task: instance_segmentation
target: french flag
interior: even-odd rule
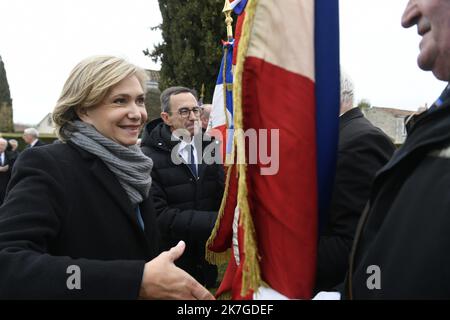
[[[247,3],[247,0],[234,0],[230,1],[230,5],[233,10],[235,14],[240,15],[244,10]]]
[[[339,15],[338,0],[249,0],[245,8],[245,16],[237,54],[233,88],[234,102],[234,131],[254,129],[279,132],[278,154],[270,156],[279,158],[279,169],[275,175],[261,175],[266,165],[260,158],[257,164],[239,162],[229,167],[223,202],[216,225],[207,244],[209,261],[220,261],[231,250],[228,267],[217,295],[239,299],[250,299],[265,286],[289,299],[310,299],[314,288],[317,248],[320,226],[324,224],[331,196],[336,158],[340,96],[339,83]],[[249,153],[249,146],[237,140],[235,151],[238,159],[246,159]]]
[[[213,105],[210,117],[211,117],[212,130],[208,131],[210,135],[212,135],[222,142],[223,147],[222,152],[224,162],[225,160],[225,155],[230,155],[232,150],[234,126],[233,109],[233,97],[232,88],[233,84],[232,63],[234,43],[234,39],[231,39],[223,43],[223,48],[224,54],[217,79],[213,97],[212,105]]]
[[[233,95],[232,91],[233,81],[233,66],[235,63],[236,46],[240,35],[240,30],[243,20],[243,13],[248,0],[231,0],[230,6],[234,13],[239,16],[237,26],[236,35],[237,39],[228,39],[228,41],[223,41],[223,51],[224,53],[216,83],[212,103],[213,107],[210,115],[211,121],[211,129],[208,133],[217,139],[222,142],[222,156],[224,163],[228,163],[232,162],[231,155],[233,147],[234,124],[233,109]]]

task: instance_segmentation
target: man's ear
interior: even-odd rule
[[[169,114],[166,112],[161,112],[160,115],[162,119],[166,125],[171,126],[171,123],[169,118]]]

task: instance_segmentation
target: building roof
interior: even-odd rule
[[[50,117],[52,116],[52,113],[49,113],[35,126],[38,127],[45,121]]]
[[[155,70],[145,69],[146,72],[149,77],[149,81],[159,83],[160,77],[160,72],[159,70]]]
[[[368,109],[367,108],[367,112],[374,111],[380,111],[384,112],[389,113],[396,117],[406,117],[416,112],[417,111],[406,110],[390,108],[380,107],[375,107],[375,106]]]

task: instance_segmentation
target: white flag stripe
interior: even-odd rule
[[[230,5],[233,10],[241,1],[242,0],[236,0],[234,1],[230,4]]]
[[[252,30],[250,44],[247,56],[256,57],[287,70],[307,77],[313,81],[315,80],[314,63],[314,0],[283,0],[283,5],[279,6],[276,1],[270,0],[260,0],[258,5]]]
[[[223,84],[218,84],[215,88],[213,98],[213,103],[212,101],[213,106],[210,117],[212,122],[212,127],[214,128],[228,124],[226,117],[228,116],[229,125],[233,123],[230,123],[233,121],[231,113],[227,110],[226,115],[224,112],[224,107],[225,109],[224,102],[223,89]]]

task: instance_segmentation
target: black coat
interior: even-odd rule
[[[329,215],[329,220],[324,233],[320,238],[318,253],[316,291],[328,291],[343,281],[348,267],[348,261],[354,235],[358,221],[369,197],[371,186],[376,173],[380,169],[388,162],[395,150],[395,147],[387,135],[365,118],[359,108],[355,108],[348,111],[339,118],[339,139],[337,163],[335,181]]]
[[[145,233],[140,227],[130,201],[116,178],[99,158],[70,143],[48,145],[37,148],[30,148],[22,152],[15,164],[4,205],[0,209],[0,299],[22,298],[43,299],[49,298],[66,299],[80,298],[85,299],[134,299],[138,297],[145,262],[156,256],[158,250],[157,246],[156,219],[151,196],[140,205],[142,215],[145,225]],[[77,265],[81,271],[81,290],[69,290],[66,283],[71,274],[67,272],[70,265]]]
[[[0,206],[3,202],[6,191],[7,185],[10,179],[13,166],[16,159],[16,155],[13,152],[5,151],[5,159],[4,166],[9,165],[8,170],[4,172],[0,172]]]
[[[422,113],[411,129],[404,144],[395,154],[386,166],[377,174],[370,197],[370,207],[363,215],[356,235],[351,257],[350,282],[347,282],[346,298],[350,288],[355,299],[450,299],[450,214],[450,96],[436,111]],[[378,277],[380,287],[376,287]]]
[[[224,176],[222,164],[212,164],[208,165],[204,163],[198,165],[199,176],[196,180],[187,164],[175,164],[171,159],[172,150],[177,147],[178,142],[170,140],[172,135],[169,127],[159,119],[148,124],[145,129],[142,141],[142,151],[154,161],[152,173],[153,182],[152,189],[162,240],[161,245],[164,251],[177,244],[178,240],[184,240],[187,244],[185,254],[175,263],[196,278],[199,282],[209,287],[214,286],[217,275],[217,268],[207,263],[205,259],[205,245],[215,224],[224,189]],[[211,143],[217,143],[213,140],[203,144],[203,151]]]
[[[47,144],[38,139],[36,143],[35,143],[33,147],[38,147],[46,145]]]

